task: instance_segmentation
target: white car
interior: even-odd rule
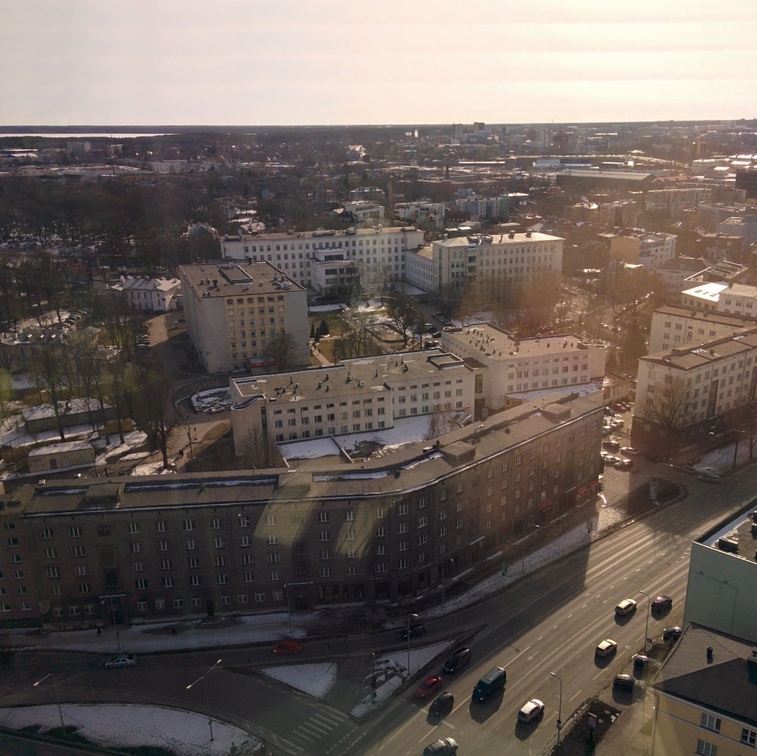
[[[127,655],[120,655],[112,657],[104,662],[104,667],[110,669],[117,669],[135,666],[137,662],[137,657],[131,653]]]
[[[531,723],[543,715],[545,706],[543,702],[538,699],[532,699],[527,702],[520,710],[518,714],[518,721],[525,723]]]
[[[605,658],[611,656],[617,652],[617,642],[611,639],[605,639],[598,644],[595,651],[595,655],[599,658]]]
[[[637,602],[632,599],[623,599],[615,608],[615,614],[618,616],[625,616],[632,613],[636,610],[637,606]]]

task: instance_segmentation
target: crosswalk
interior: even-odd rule
[[[291,753],[307,755],[314,754],[324,754],[330,751],[343,737],[347,737],[352,731],[351,726],[348,733],[343,733],[339,736],[333,736],[334,731],[346,724],[353,724],[349,716],[333,709],[324,709],[313,714],[304,720],[288,733],[286,740],[291,748]]]

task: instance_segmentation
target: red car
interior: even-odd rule
[[[422,700],[425,699],[440,688],[442,683],[442,676],[430,676],[424,680],[422,684],[419,686],[415,692],[415,697]]]
[[[272,650],[275,655],[291,654],[296,654],[301,652],[302,648],[301,644],[293,640],[288,640],[277,643]]]

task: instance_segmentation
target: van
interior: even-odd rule
[[[494,667],[478,681],[473,691],[472,697],[474,701],[481,702],[485,702],[494,694],[504,688],[506,681],[506,669],[499,667]]]
[[[734,553],[738,553],[739,549],[739,544],[737,539],[726,537],[722,537],[718,539],[717,544],[718,549],[729,552]]]

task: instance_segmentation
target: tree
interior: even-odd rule
[[[292,354],[294,345],[294,341],[291,335],[287,333],[276,333],[271,336],[266,345],[266,355],[276,361],[276,365],[279,370],[289,367],[292,359]]]
[[[49,403],[53,411],[61,441],[65,441],[65,433],[63,420],[70,408],[70,402],[73,397],[73,373],[69,360],[69,353],[66,348],[55,345],[42,344],[38,347],[31,363],[31,371],[35,381],[41,403]]]
[[[422,320],[422,315],[416,303],[412,298],[400,293],[395,293],[392,299],[387,299],[388,305],[389,321],[401,335],[403,339],[403,346],[406,347],[409,339],[408,331],[417,330]]]
[[[135,397],[134,408],[134,417],[147,435],[149,449],[161,451],[164,469],[168,467],[168,437],[178,421],[178,416],[172,400],[173,384],[170,376],[157,362],[139,364],[137,374],[139,390]]]
[[[654,391],[649,394],[644,404],[642,419],[651,422],[659,428],[663,437],[667,439],[667,445],[669,451],[673,439],[678,436],[680,430],[686,425],[690,415],[687,386],[684,379],[666,375],[662,381],[654,385]]]

